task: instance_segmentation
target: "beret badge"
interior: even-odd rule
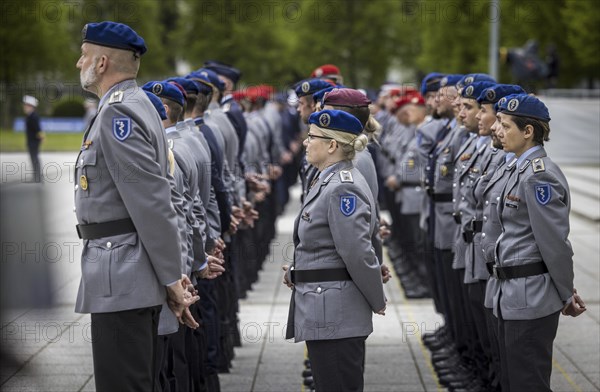
[[[319,117],[319,124],[323,127],[327,127],[330,123],[331,119],[329,115],[330,114],[324,113]]]
[[[163,86],[159,83],[155,83],[152,88],[152,92],[156,95],[160,95],[161,94],[163,90]]]
[[[303,81],[301,88],[302,92],[307,93],[310,91],[310,86],[309,82],[305,81],[304,83]]]
[[[493,101],[496,97],[496,93],[493,89],[489,89],[486,94],[486,98],[490,101]]]
[[[519,100],[517,99],[511,99],[508,103],[507,105],[507,109],[510,111],[514,111],[518,108],[519,104]]]
[[[471,84],[470,86],[468,86],[465,92],[466,94],[466,96],[473,96],[474,88]]]

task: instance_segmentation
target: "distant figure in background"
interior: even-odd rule
[[[559,72],[560,62],[557,49],[554,44],[549,44],[546,51],[546,59],[545,59],[548,71],[546,78],[546,88],[555,88],[557,85]]]
[[[23,96],[23,110],[26,115],[26,135],[27,145],[31,160],[34,172],[34,182],[41,182],[41,168],[39,158],[39,148],[44,136],[40,124],[40,120],[36,110],[38,105],[38,101],[34,96]]]
[[[530,38],[523,47],[517,48],[500,48],[500,54],[501,62],[507,64],[510,68],[513,78],[514,84],[521,85],[527,92],[535,92],[539,81],[545,80],[548,76],[548,65],[539,56],[538,52],[539,46],[536,40]]]

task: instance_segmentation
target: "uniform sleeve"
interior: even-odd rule
[[[154,130],[142,129],[138,115],[121,103],[108,106],[103,112],[100,134],[102,150],[111,175],[121,198],[136,228],[139,237],[148,255],[159,281],[165,285],[181,278],[181,265],[180,261],[181,249],[177,221],[177,216],[171,201],[171,190],[163,169],[159,164],[155,137],[165,137]],[[130,135],[120,142],[113,134],[113,122],[114,118],[130,118]]]
[[[353,281],[370,305],[373,311],[377,312],[385,307],[385,299],[380,266],[372,246],[370,231],[371,214],[376,212],[371,210],[367,197],[362,194],[354,187],[339,186],[330,196],[328,211],[328,219],[336,249],[344,262]],[[347,217],[341,210],[342,197],[355,196],[355,211]]]
[[[195,223],[192,227],[193,233],[192,235],[193,241],[194,262],[192,266],[192,271],[198,271],[205,261],[205,246],[207,237],[206,234],[207,225],[206,220],[206,211],[198,194],[197,194],[194,199],[192,211]]]
[[[187,271],[188,266],[188,245],[187,241],[188,225],[186,218],[187,212],[184,193],[185,182],[181,171],[176,162],[175,170],[173,175],[167,172],[167,178],[171,186],[171,199],[178,218],[178,229],[181,242],[181,259],[182,272]]]
[[[573,252],[568,237],[570,229],[569,224],[570,197],[566,182],[562,185],[555,175],[546,171],[541,173],[537,173],[528,179],[524,185],[527,205],[532,228],[535,239],[545,264],[563,302],[568,300],[573,295],[573,281],[574,277],[572,256]]]

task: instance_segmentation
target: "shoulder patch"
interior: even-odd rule
[[[340,174],[340,179],[342,183],[354,183],[351,171],[347,170],[341,170],[339,176]]]
[[[543,172],[545,171],[545,166],[542,158],[537,158],[532,161],[533,169],[533,171],[534,173]]]
[[[119,90],[115,91],[114,91],[109,98],[108,104],[120,103],[123,101],[124,95],[123,91]]]
[[[539,184],[535,185],[535,193],[536,201],[541,205],[545,205],[549,203],[551,199],[551,189],[550,185],[547,183],[545,184]]]
[[[344,216],[350,216],[355,212],[356,208],[356,196],[351,194],[346,194],[348,195],[344,195],[340,196],[340,210]]]
[[[113,125],[112,129],[113,133],[116,139],[122,142],[127,139],[131,132],[131,119],[128,117],[113,117]]]

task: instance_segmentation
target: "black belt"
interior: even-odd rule
[[[76,225],[77,232],[80,239],[96,239],[101,238],[134,232],[136,232],[136,229],[131,218],[126,218],[102,223],[82,224]]]
[[[501,267],[497,266],[493,263],[486,263],[487,270],[491,275],[500,280],[514,279],[538,275],[548,272],[548,270],[544,262],[540,260],[540,262],[531,263],[523,265]]]
[[[330,281],[341,281],[352,280],[346,268],[334,268],[332,269],[301,270],[291,270],[290,272],[292,283],[310,283]]]
[[[474,233],[478,233],[482,231],[483,221],[479,220],[473,220],[471,224],[472,224],[472,230]]]
[[[451,202],[453,199],[453,195],[452,193],[448,193],[438,194],[433,193],[431,195],[433,202]]]

